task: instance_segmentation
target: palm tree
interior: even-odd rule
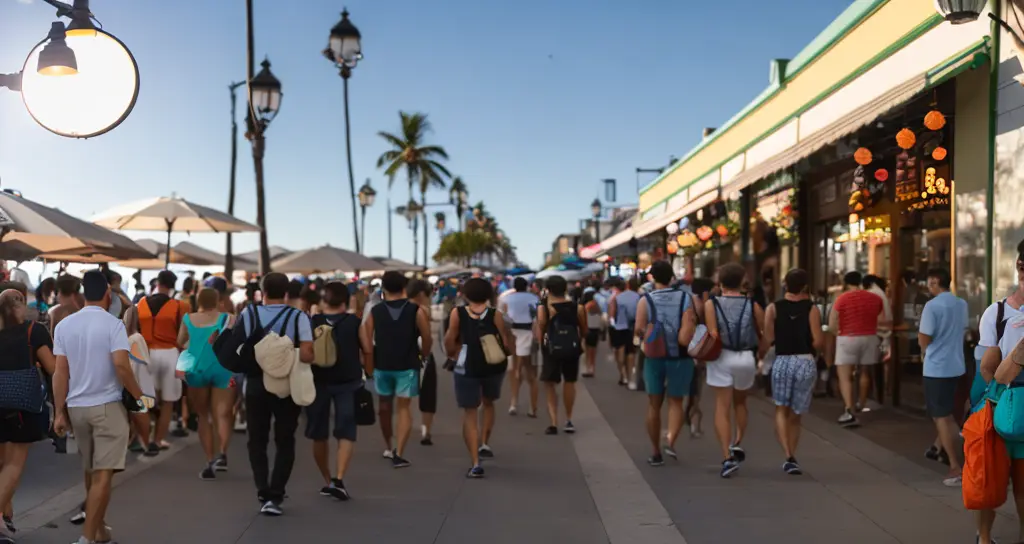
[[[444,148],[434,145],[425,145],[425,135],[433,129],[425,113],[408,113],[400,111],[401,131],[400,136],[383,131],[377,133],[393,148],[381,154],[377,164],[378,168],[385,168],[384,173],[388,176],[390,188],[401,169],[405,171],[409,188],[410,199],[412,199],[414,186],[419,188],[422,206],[426,205],[426,192],[430,187],[445,188],[445,178],[450,178],[451,174],[439,160],[447,160],[448,156]],[[429,228],[424,224],[424,266],[428,261],[428,250],[427,245]],[[417,257],[418,224],[414,223],[414,265]]]
[[[456,176],[452,180],[449,191],[450,199],[450,203],[455,206],[457,214],[457,219],[460,232],[464,227],[464,216],[466,209],[466,204],[460,196],[464,193],[468,196],[468,190],[465,183],[460,176]]]

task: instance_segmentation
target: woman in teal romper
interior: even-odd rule
[[[219,311],[220,295],[215,289],[203,288],[197,297],[198,311],[184,316],[178,338],[179,344],[186,347],[180,356],[178,365],[179,375],[188,386],[188,403],[198,416],[200,440],[206,457],[206,464],[200,475],[202,480],[214,480],[217,471],[227,471],[227,449],[231,438],[233,418],[232,413],[235,397],[234,390],[234,375],[219,364],[212,345],[218,335],[232,326],[233,316]],[[219,439],[220,453],[214,458],[214,425]]]

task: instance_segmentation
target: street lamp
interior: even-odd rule
[[[249,110],[247,138],[252,144],[255,175],[256,179],[257,223],[260,227],[260,250],[259,265],[261,276],[270,272],[270,254],[266,229],[265,192],[263,160],[265,152],[265,143],[264,134],[270,123],[278,114],[283,94],[281,82],[271,73],[269,60],[265,59],[261,64],[262,70],[249,81]]]
[[[360,229],[361,233],[360,245],[365,248],[365,222],[366,208],[371,207],[375,200],[376,192],[371,185],[370,179],[367,179],[365,183],[360,189],[358,195],[361,212],[361,225]]]
[[[349,20],[349,14],[345,8],[342,13],[341,21],[331,29],[328,46],[323,52],[324,56],[334,64],[343,80],[346,146],[346,150],[352,207],[353,226],[357,253],[361,251],[358,229],[356,221],[356,195],[352,162],[350,129],[348,81],[358,61],[362,59],[361,46],[361,35],[359,31]]]
[[[591,204],[591,209],[594,222],[596,242],[599,243],[601,242],[600,230],[600,220],[602,209],[602,205],[601,201],[596,197]]]
[[[935,0],[935,6],[938,13],[944,17],[944,19],[954,25],[964,24],[973,22],[978,19],[988,3],[988,0]],[[1017,33],[1007,22],[1003,20],[995,13],[989,12],[988,17],[997,23],[1013,36],[1017,42],[1023,42]]]
[[[423,206],[418,203],[414,200],[410,199],[407,205],[403,207],[403,214],[408,221],[410,229],[414,231],[418,230],[418,220],[424,209]],[[414,264],[416,264],[418,260],[418,237],[414,236]]]
[[[66,30],[62,22],[53,22],[48,36],[33,48],[27,57],[19,74],[0,74],[0,87],[21,92],[24,103],[31,117],[42,127],[58,135],[73,138],[88,138],[104,134],[121,124],[133,110],[139,92],[139,74],[137,64],[129,49],[115,36],[96,27],[87,0],[75,0],[73,6],[54,0],[45,1],[58,8],[57,16],[71,18]]]

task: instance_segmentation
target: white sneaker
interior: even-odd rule
[[[959,475],[948,477],[943,480],[943,485],[947,487],[962,487],[962,477],[963,476]]]
[[[425,438],[429,435],[428,434],[426,425],[421,425],[421,438]]]
[[[283,514],[283,512],[279,506],[272,501],[266,501],[262,506],[260,512],[265,515],[272,516],[279,516]]]
[[[391,459],[395,456],[393,450],[387,449],[383,451],[382,457],[384,458]]]
[[[508,412],[509,415],[513,416],[517,415],[518,411],[516,406],[510,406]]]

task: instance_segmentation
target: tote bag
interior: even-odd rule
[[[1006,502],[1009,482],[1011,462],[1004,440],[996,431],[994,421],[994,410],[992,401],[987,396],[981,400],[982,407],[970,416],[963,426],[964,452],[964,462],[962,474],[962,494],[965,508],[969,510],[994,510]]]

